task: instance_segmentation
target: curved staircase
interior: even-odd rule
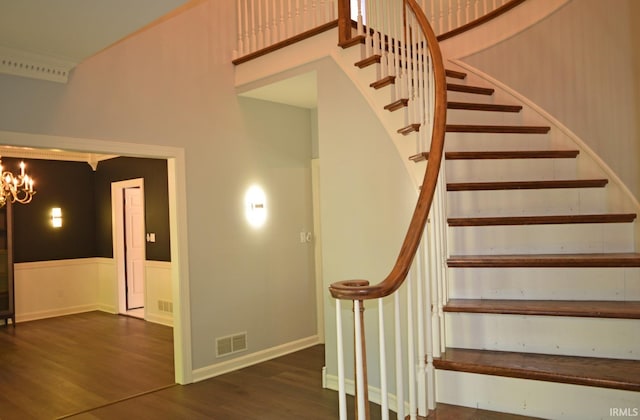
[[[542,410],[527,403],[527,385],[522,383],[509,392],[510,382],[505,381],[505,393],[516,400],[517,404],[491,401],[483,395],[467,397],[446,394],[447,402],[467,405],[471,403],[495,410],[511,410],[554,418],[592,418],[609,417],[609,408],[640,406],[640,268],[640,254],[634,251],[636,213],[605,210],[607,178],[582,177],[573,161],[582,158],[579,150],[547,143],[548,125],[448,124],[446,160],[447,164],[450,253],[447,263],[449,270],[449,299],[443,310],[447,313],[447,350],[433,363],[437,369],[458,372],[622,390],[617,393],[602,393],[598,403],[585,402],[588,410],[578,408],[573,412],[554,412],[556,404]],[[463,84],[466,74],[455,71],[448,89],[461,100],[449,101],[449,109],[462,110],[452,118],[460,120],[473,113],[495,114],[521,113],[520,105],[495,104],[488,100],[490,88]],[[595,393],[573,388],[562,392],[584,397]],[[474,149],[470,144],[477,133],[493,133],[493,138],[485,135]],[[499,120],[505,116],[484,115],[487,120]]]
[[[577,163],[590,158],[538,116],[523,115],[523,105],[496,101],[494,88],[468,82],[465,71],[447,70],[448,110],[446,145],[447,209],[449,256],[447,260],[448,300],[444,306],[447,347],[442,355],[433,361],[437,374],[436,386],[439,402],[551,418],[607,418],[615,407],[640,407],[640,255],[635,248],[636,213],[612,207],[607,198],[609,180],[601,172],[583,169],[595,167]],[[392,96],[383,108],[391,113],[403,112],[409,100]],[[406,125],[396,128],[397,133],[410,136],[421,128],[404,117]],[[371,81],[369,87],[378,90],[394,84],[393,76]],[[379,64],[379,55],[354,62],[359,69]],[[425,151],[408,157],[417,164],[427,164],[429,156]],[[558,392],[565,394],[565,404],[554,399]],[[556,383],[542,392],[540,383]]]

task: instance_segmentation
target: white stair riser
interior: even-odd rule
[[[445,313],[445,320],[447,327],[446,342],[448,347],[565,355],[593,357],[616,358],[640,360],[640,320],[546,316],[536,316],[493,314],[455,313]]]
[[[447,109],[447,124],[463,124],[467,125],[471,124],[492,125],[512,125],[527,124],[523,119],[522,113],[486,111],[473,111],[469,110]]]
[[[602,213],[607,211],[606,197],[607,193],[606,188],[572,188],[568,189],[513,190],[477,191],[453,191],[447,193],[447,204],[448,214],[452,217],[462,217],[536,215],[587,213]]]
[[[448,160],[446,164],[446,174],[448,182],[474,182],[497,181],[523,181],[573,179],[577,176],[577,163],[576,159],[565,158],[561,159],[548,159],[498,159],[464,160]]]
[[[449,288],[449,297],[461,299],[519,299],[542,300],[615,300],[625,301],[640,300],[640,268],[613,267],[609,268],[532,268],[450,268],[448,272]]]
[[[619,252],[634,252],[634,244],[633,225],[629,223],[602,223],[600,224],[569,224],[547,225],[507,226],[458,227],[450,227],[448,239],[451,255],[498,254],[549,254]]]
[[[447,93],[447,101],[463,102],[484,103],[489,103],[491,104],[496,103],[494,95],[488,95],[471,93],[454,91],[449,90]],[[448,81],[448,83],[459,84],[464,84],[457,81]]]
[[[476,374],[441,370],[436,370],[437,402],[543,418],[565,420],[590,420],[615,418],[611,416],[613,408],[628,408],[632,414],[636,408],[640,411],[640,398],[637,392],[583,386]]]
[[[553,148],[551,137],[547,134],[511,134],[489,133],[465,133],[447,132],[445,139],[445,151],[494,151],[517,150],[548,150]]]

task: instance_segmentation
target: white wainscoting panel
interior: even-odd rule
[[[98,273],[96,262],[94,258],[21,263],[14,264],[16,322],[21,322],[94,310],[98,309],[98,289],[97,285]]]
[[[85,258],[80,259],[19,263],[14,264],[15,282],[16,322],[21,322],[96,310],[112,313],[118,313],[116,264],[112,258]],[[171,262],[146,261],[145,320],[170,326],[173,326],[173,304],[171,282]]]

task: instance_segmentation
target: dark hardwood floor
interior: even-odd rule
[[[132,318],[97,312],[80,314],[21,323],[0,327],[0,420],[25,419],[49,419],[99,406],[112,401],[174,383],[173,354],[173,333],[171,328]]]
[[[96,312],[16,324],[17,326],[0,327],[0,420],[29,419],[152,419],[156,420],[193,419],[264,419],[338,419],[337,393],[321,387],[321,370],[324,363],[324,346],[319,345],[234,372],[185,386],[174,385],[172,329],[136,319]],[[487,420],[523,420],[529,418],[439,404],[437,411],[428,418],[440,420],[482,419]],[[379,406],[371,405],[371,420],[380,420]],[[353,398],[348,398],[350,419],[354,417]]]

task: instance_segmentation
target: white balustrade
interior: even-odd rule
[[[237,0],[237,48],[234,52],[234,58],[238,58],[268,47],[337,19],[337,6],[339,1],[351,1],[351,16],[356,25],[356,34],[366,34],[371,42],[367,43],[368,53],[377,54],[385,50],[384,46],[392,40],[401,41],[403,28],[394,27],[401,17],[397,15],[401,10],[397,1],[369,0]],[[511,0],[418,0],[437,35],[443,34],[463,26],[505,5]],[[365,32],[365,27],[373,30]]]

